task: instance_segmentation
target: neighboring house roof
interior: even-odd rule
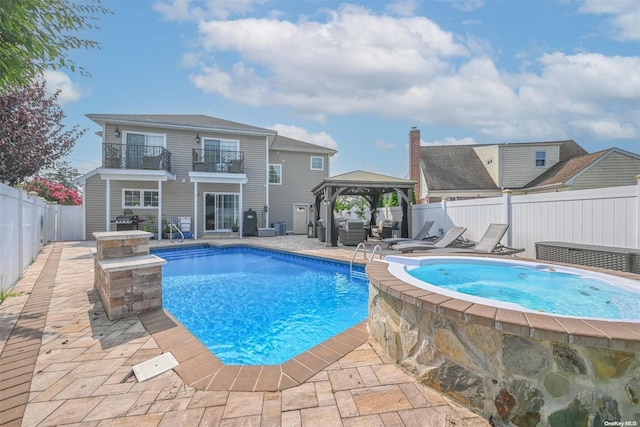
[[[103,126],[106,122],[118,124],[133,124],[146,125],[158,127],[190,128],[200,130],[212,130],[268,135],[275,135],[278,133],[272,130],[248,125],[204,115],[175,115],[153,114],[86,114],[88,118]]]
[[[328,154],[331,156],[337,153],[337,151],[333,149],[297,140],[279,135],[275,137],[271,147],[274,150],[293,151],[314,152],[322,154]]]
[[[422,146],[420,160],[428,191],[451,190],[495,190],[499,189],[484,166],[474,149],[474,145],[444,145],[440,146]]]
[[[587,154],[575,157],[565,161],[560,161],[530,182],[523,187],[525,188],[529,188],[562,184],[569,180],[588,167],[603,156],[611,151],[611,149],[589,154]]]
[[[612,148],[589,154],[582,155],[557,163],[539,176],[527,184],[524,188],[544,187],[566,185],[572,185],[571,181],[594,166],[601,160],[614,153],[618,153],[640,160],[640,156],[634,153],[629,152],[614,147]]]

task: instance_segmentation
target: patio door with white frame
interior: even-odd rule
[[[227,171],[229,160],[235,159],[236,153],[238,150],[239,141],[223,140],[204,138],[203,143],[205,161],[213,171]]]
[[[239,211],[239,193],[205,193],[204,212],[205,225],[204,228],[205,232],[210,231],[231,231],[232,226],[239,221],[240,212]]]

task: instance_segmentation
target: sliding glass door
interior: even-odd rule
[[[239,224],[239,194],[235,193],[205,193],[205,231],[230,231],[236,220]]]

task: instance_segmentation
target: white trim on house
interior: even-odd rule
[[[198,183],[209,183],[232,184],[246,184],[248,181],[246,173],[206,172],[189,171],[189,178],[191,182]]]
[[[310,170],[323,170],[325,169],[324,164],[324,157],[318,156],[310,156]],[[314,159],[320,159],[322,166],[319,168],[315,168],[313,167],[313,163]]]
[[[121,169],[99,168],[95,170],[100,176],[102,180],[115,180],[138,181],[161,181],[176,180],[176,175],[164,170],[136,169]],[[89,173],[81,178],[86,182]]]

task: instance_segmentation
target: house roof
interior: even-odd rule
[[[561,168],[558,164],[563,164],[577,157],[588,155],[586,151],[573,140],[510,143],[463,145],[422,146],[420,153],[421,167],[429,191],[445,191],[449,190],[464,191],[496,190],[500,189],[490,175],[488,171],[474,149],[478,147],[516,145],[559,145],[559,163],[542,174],[547,179]],[[584,163],[578,161],[570,164],[571,169],[578,167]],[[568,169],[563,173],[570,173]],[[540,177],[531,182],[537,181]]]
[[[370,194],[374,188],[377,193],[393,192],[395,188],[413,188],[417,182],[400,178],[359,170],[326,178],[319,182],[311,191],[315,194],[319,194],[326,186],[339,187],[348,187],[348,190],[342,193],[344,195],[363,195]]]
[[[204,115],[176,115],[154,114],[86,114],[87,117],[102,126],[107,122],[111,123],[128,124],[137,124],[161,127],[192,128],[202,130],[216,130],[230,132],[248,133],[262,135],[276,135],[277,131],[248,125]]]
[[[525,185],[524,188],[531,188],[541,186],[545,186],[562,184],[572,178],[577,174],[591,165],[597,160],[606,154],[611,151],[611,149],[589,154],[587,154],[575,157],[568,160],[558,162],[533,180]]]
[[[498,190],[497,186],[475,152],[474,145],[443,145],[439,146],[422,146],[420,160],[428,191],[451,190]]]
[[[334,155],[337,151],[333,149],[317,145],[286,137],[281,135],[277,135],[272,143],[271,148],[275,150],[292,151],[314,152],[322,154],[329,154],[330,156]]]

